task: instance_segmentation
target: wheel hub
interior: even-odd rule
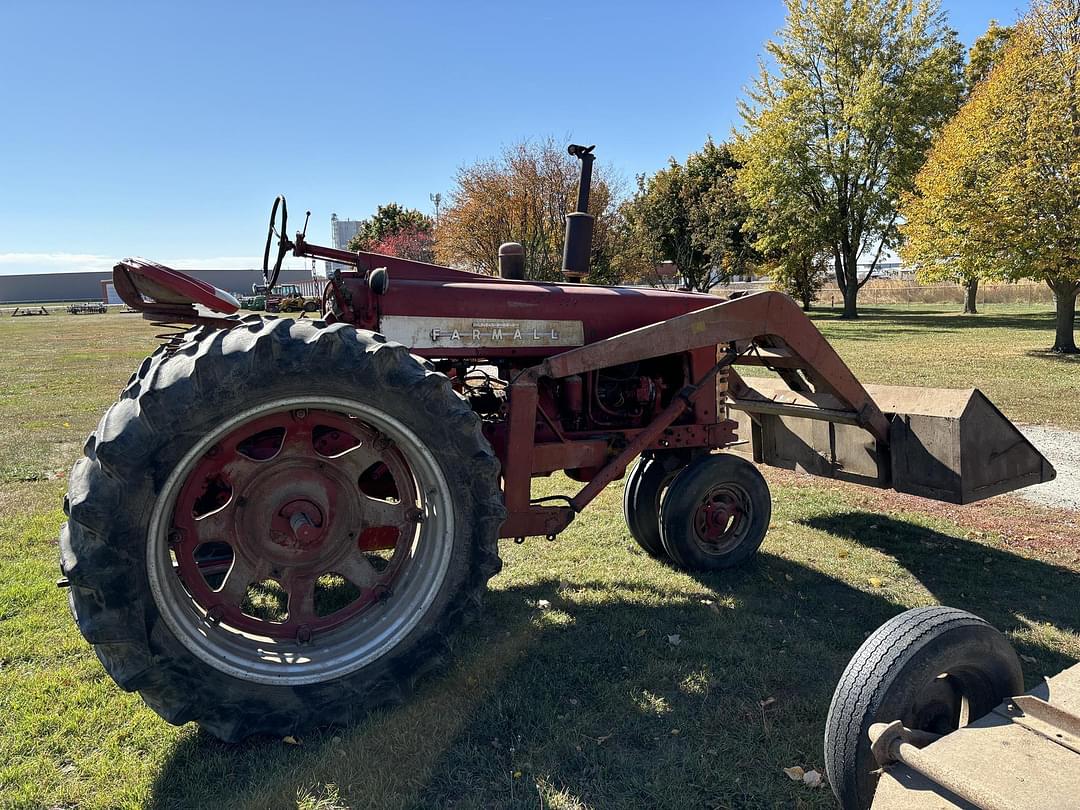
[[[304,644],[354,619],[392,593],[394,581],[404,573],[406,557],[422,515],[417,489],[407,462],[391,440],[355,419],[332,411],[300,409],[281,411],[245,422],[224,436],[197,462],[183,484],[173,516],[172,549],[183,585],[211,623],[265,636]],[[209,545],[218,552],[223,544],[231,554],[231,564],[218,582],[200,567],[200,550]],[[379,481],[374,496],[363,489],[368,478]],[[370,554],[381,549],[394,552],[387,559]]]
[[[341,472],[318,461],[312,464],[310,459],[286,459],[259,472],[240,493],[236,507],[238,524],[235,541],[254,558],[263,557],[288,565],[330,561],[346,549],[349,527],[361,519],[349,489],[356,489]]]
[[[713,549],[725,547],[737,542],[745,531],[748,522],[749,504],[749,496],[739,487],[733,484],[724,483],[709,490],[698,505],[694,518],[694,527],[699,540]]]

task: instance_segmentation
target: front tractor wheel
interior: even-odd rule
[[[669,484],[661,506],[660,531],[664,549],[675,564],[684,569],[697,570],[718,570],[738,566],[751,558],[763,541],[771,518],[771,498],[767,483],[753,464],[737,456],[722,453],[701,456],[684,469]]]
[[[660,529],[660,510],[662,497],[668,485],[684,466],[683,461],[670,455],[663,456],[652,455],[640,457],[628,474],[625,484],[623,502],[624,518],[630,534],[642,549],[651,556],[662,559],[667,557],[662,543]]]
[[[402,347],[343,325],[252,318],[247,325],[228,331],[192,330],[178,349],[149,357],[87,443],[85,456],[72,471],[61,556],[76,621],[111,676],[174,724],[194,720],[223,740],[237,740],[255,733],[282,735],[351,720],[370,708],[402,699],[417,677],[442,660],[448,634],[478,607],[487,581],[499,568],[495,538],[504,515],[497,483],[498,465],[472,411],[442,375],[434,374]]]

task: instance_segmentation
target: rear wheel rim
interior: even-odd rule
[[[295,686],[338,678],[369,664],[396,647],[413,630],[435,601],[449,568],[454,532],[451,491],[440,467],[423,442],[402,421],[365,403],[328,397],[279,398],[236,415],[209,432],[180,461],[162,489],[153,511],[147,548],[148,577],[156,605],[172,631],[186,648],[209,665],[247,681]]]
[[[753,503],[748,491],[736,482],[726,482],[709,488],[698,502],[693,515],[693,536],[698,546],[705,554],[722,555],[729,553],[744,541],[749,534],[753,515]]]

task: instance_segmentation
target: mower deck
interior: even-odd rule
[[[876,810],[942,810],[948,808],[991,810],[1050,810],[1076,807],[1080,793],[1080,663],[1050,678],[1024,696],[1009,699],[991,713],[965,727],[944,736],[916,752],[910,765],[906,759],[886,768],[878,784],[872,808]]]

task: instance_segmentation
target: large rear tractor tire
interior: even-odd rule
[[[1004,635],[980,618],[956,608],[933,606],[909,610],[890,619],[869,636],[848,663],[834,692],[826,723],[824,746],[826,770],[830,784],[843,810],[864,810],[871,806],[878,779],[878,765],[872,753],[868,733],[871,724],[900,720],[909,729],[945,734],[990,712],[1006,698],[1023,692],[1021,663]]]
[[[372,708],[401,701],[418,678],[442,662],[450,633],[478,611],[488,579],[501,568],[495,541],[505,514],[498,482],[499,466],[473,412],[446,380],[398,344],[342,324],[251,317],[232,330],[191,329],[171,351],[161,349],[146,359],[90,438],[72,471],[61,538],[61,569],[70,582],[71,613],[109,674],[124,690],[139,692],[147,704],[172,724],[194,721],[222,740],[236,741],[253,734],[285,735],[356,719]]]
[[[663,497],[660,514],[660,532],[664,549],[675,565],[687,570],[722,570],[743,564],[753,556],[764,540],[771,518],[771,497],[767,483],[753,464],[737,456],[722,453],[701,456],[692,462],[671,481]]]

